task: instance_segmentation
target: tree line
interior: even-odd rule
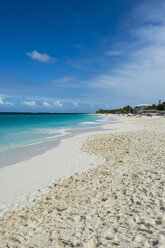
[[[106,109],[100,109],[97,111],[95,112],[98,113],[104,114],[113,113],[111,114],[118,113],[133,113],[133,108],[129,105],[125,106],[123,108],[115,109],[108,110]],[[153,104],[152,106],[148,106],[148,108],[146,109],[151,110],[165,111],[165,102],[161,103],[160,103],[157,105]]]

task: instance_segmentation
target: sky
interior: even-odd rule
[[[109,109],[121,107],[125,105],[148,104],[158,104],[159,99],[165,102],[165,0],[159,0],[68,0],[0,0],[0,112],[84,112],[94,112],[100,108]]]

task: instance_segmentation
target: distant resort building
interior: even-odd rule
[[[135,106],[134,107],[134,113],[141,113],[145,111],[145,112],[151,109],[152,105],[153,104],[140,104]]]
[[[140,104],[135,106],[134,107],[134,114],[150,115],[165,115],[165,111],[161,111],[159,110],[153,109],[153,105],[151,104]]]
[[[156,114],[159,112],[157,110],[153,109],[152,108],[153,105],[151,104],[138,104],[140,105],[136,105],[134,108],[134,113],[137,114]]]

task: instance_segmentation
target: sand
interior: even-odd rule
[[[65,178],[71,176],[77,172],[81,172],[97,166],[105,162],[103,158],[99,156],[94,155],[90,155],[81,151],[80,148],[84,138],[87,136],[83,135],[78,135],[74,137],[63,139],[58,147],[48,150],[44,153],[31,158],[31,159],[6,167],[0,170],[0,216],[2,216],[11,210],[16,208],[20,208],[32,202],[35,197],[42,194],[47,191],[47,186],[57,181],[61,178]]]
[[[31,193],[41,186],[41,178],[46,178],[44,184],[48,182],[51,174],[51,180],[56,179],[55,183],[43,190],[44,194],[40,196],[35,193],[33,197],[33,205],[29,202],[23,201],[30,205],[20,210],[11,211],[3,218],[1,218],[0,229],[0,247],[103,247],[165,247],[165,195],[164,191],[165,177],[165,118],[155,117],[146,117],[142,118],[128,117],[118,117],[119,123],[103,126],[105,131],[96,133],[79,135],[62,141],[58,148],[53,149],[44,154],[22,163],[5,168],[6,169],[16,168],[21,165],[25,168],[29,168],[29,172],[35,171],[33,166],[36,166],[36,177],[39,169],[36,164],[42,163],[44,172],[39,174],[36,188],[32,185]],[[54,170],[50,174],[49,169],[52,168],[55,161],[60,163],[62,177],[72,176],[57,182],[56,170],[59,168],[58,163]],[[8,200],[4,195],[4,211],[10,209],[9,202],[14,205],[14,200]],[[17,197],[21,199],[21,194],[25,194],[31,199],[25,188]],[[44,170],[44,164],[51,166],[48,170]],[[9,198],[12,190],[9,192],[5,189],[3,194],[7,193]],[[54,160],[56,156],[59,154],[58,160]],[[64,169],[68,168],[68,172],[64,173]],[[106,128],[111,128],[111,131],[107,131]],[[21,200],[18,205],[21,209]],[[52,161],[52,166],[47,164]],[[62,167],[64,162],[67,166]],[[78,173],[74,174],[76,168]],[[29,166],[33,162],[32,168]],[[21,175],[25,178],[25,173]],[[24,183],[29,187],[27,182]]]

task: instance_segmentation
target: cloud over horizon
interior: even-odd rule
[[[24,101],[21,103],[30,107],[37,107],[37,105],[35,101]]]
[[[14,106],[14,104],[3,99],[5,98],[1,97],[0,98],[0,105],[7,105]]]
[[[79,104],[77,102],[73,102],[73,104],[75,107],[79,107]]]
[[[63,103],[61,101],[57,100],[58,101],[54,102],[54,105],[61,108],[62,106],[63,108]]]
[[[52,107],[52,105],[46,101],[45,101],[41,103],[43,104],[42,105],[46,107]]]

